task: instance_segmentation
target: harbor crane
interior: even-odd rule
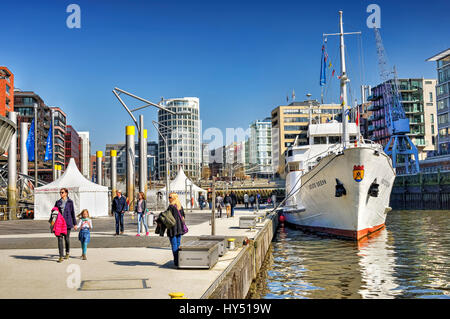
[[[398,79],[395,65],[392,71],[389,69],[386,55],[379,29],[375,27],[374,29],[377,49],[378,61],[380,72],[380,77],[382,81],[382,97],[384,101],[385,109],[384,115],[390,138],[383,151],[392,158],[392,165],[396,170],[403,160],[406,174],[416,174],[420,172],[419,164],[418,151],[416,147],[407,134],[410,132],[410,123],[403,108],[401,95],[398,88]],[[392,80],[389,78],[393,76]]]

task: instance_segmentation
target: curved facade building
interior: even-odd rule
[[[189,114],[179,115],[174,115],[162,110],[158,110],[158,122],[162,124],[159,128],[161,132],[166,138],[168,142],[168,150],[171,163],[169,163],[170,174],[172,178],[176,175],[179,166],[183,166],[185,172],[188,177],[195,180],[201,177],[202,152],[201,149],[201,129],[200,118],[199,99],[195,97],[184,97],[164,100],[162,105],[169,110],[179,113],[181,112],[185,113],[189,112]],[[166,152],[164,140],[159,135],[159,140],[158,144],[159,148],[159,156],[158,160],[159,166],[159,176],[161,180],[166,177]]]

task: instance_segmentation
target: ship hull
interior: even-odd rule
[[[383,152],[376,152],[372,147],[348,148],[340,155],[333,154],[325,157],[312,169],[307,173],[300,176],[287,177],[291,179],[290,186],[298,190],[292,198],[283,213],[287,222],[297,227],[321,233],[331,234],[341,237],[358,240],[385,227],[386,213],[390,211],[389,200],[395,176],[395,172],[392,166],[390,158]],[[340,197],[335,196],[337,183],[342,183],[346,194]],[[374,183],[378,184],[378,197],[370,196],[369,189]],[[286,190],[288,194],[292,190]]]

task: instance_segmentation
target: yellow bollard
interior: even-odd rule
[[[235,248],[235,238],[229,238],[228,241],[228,246],[229,250],[234,250]]]
[[[180,292],[171,292],[173,293],[169,293],[169,295],[171,298],[172,299],[186,299],[182,297],[184,297],[184,293]]]

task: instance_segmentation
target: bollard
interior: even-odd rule
[[[184,293],[180,292],[171,292],[173,293],[169,293],[169,295],[171,298],[172,299],[182,299],[184,297]]]
[[[139,124],[138,131],[139,137],[138,135],[139,147],[139,174],[138,172],[139,178],[139,192],[143,192],[144,194],[144,200],[146,197],[146,193],[145,189],[146,181],[147,157],[146,150],[146,146],[147,140],[144,128],[144,122],[143,115],[139,115]]]
[[[235,248],[235,238],[230,238],[226,241],[228,241],[228,249],[230,250],[234,250]]]
[[[117,189],[117,151],[115,150],[111,150],[110,153],[110,158],[111,158],[110,162],[110,166],[111,174],[110,172],[111,180],[111,191],[112,189],[111,196],[111,201],[115,198]]]
[[[97,172],[97,184],[102,185],[103,185],[103,170],[102,163],[103,153],[102,151],[98,151],[96,152]]]
[[[134,203],[135,199],[134,196],[135,174],[135,132],[135,126],[126,126],[126,195],[129,200],[129,207],[134,209]]]

